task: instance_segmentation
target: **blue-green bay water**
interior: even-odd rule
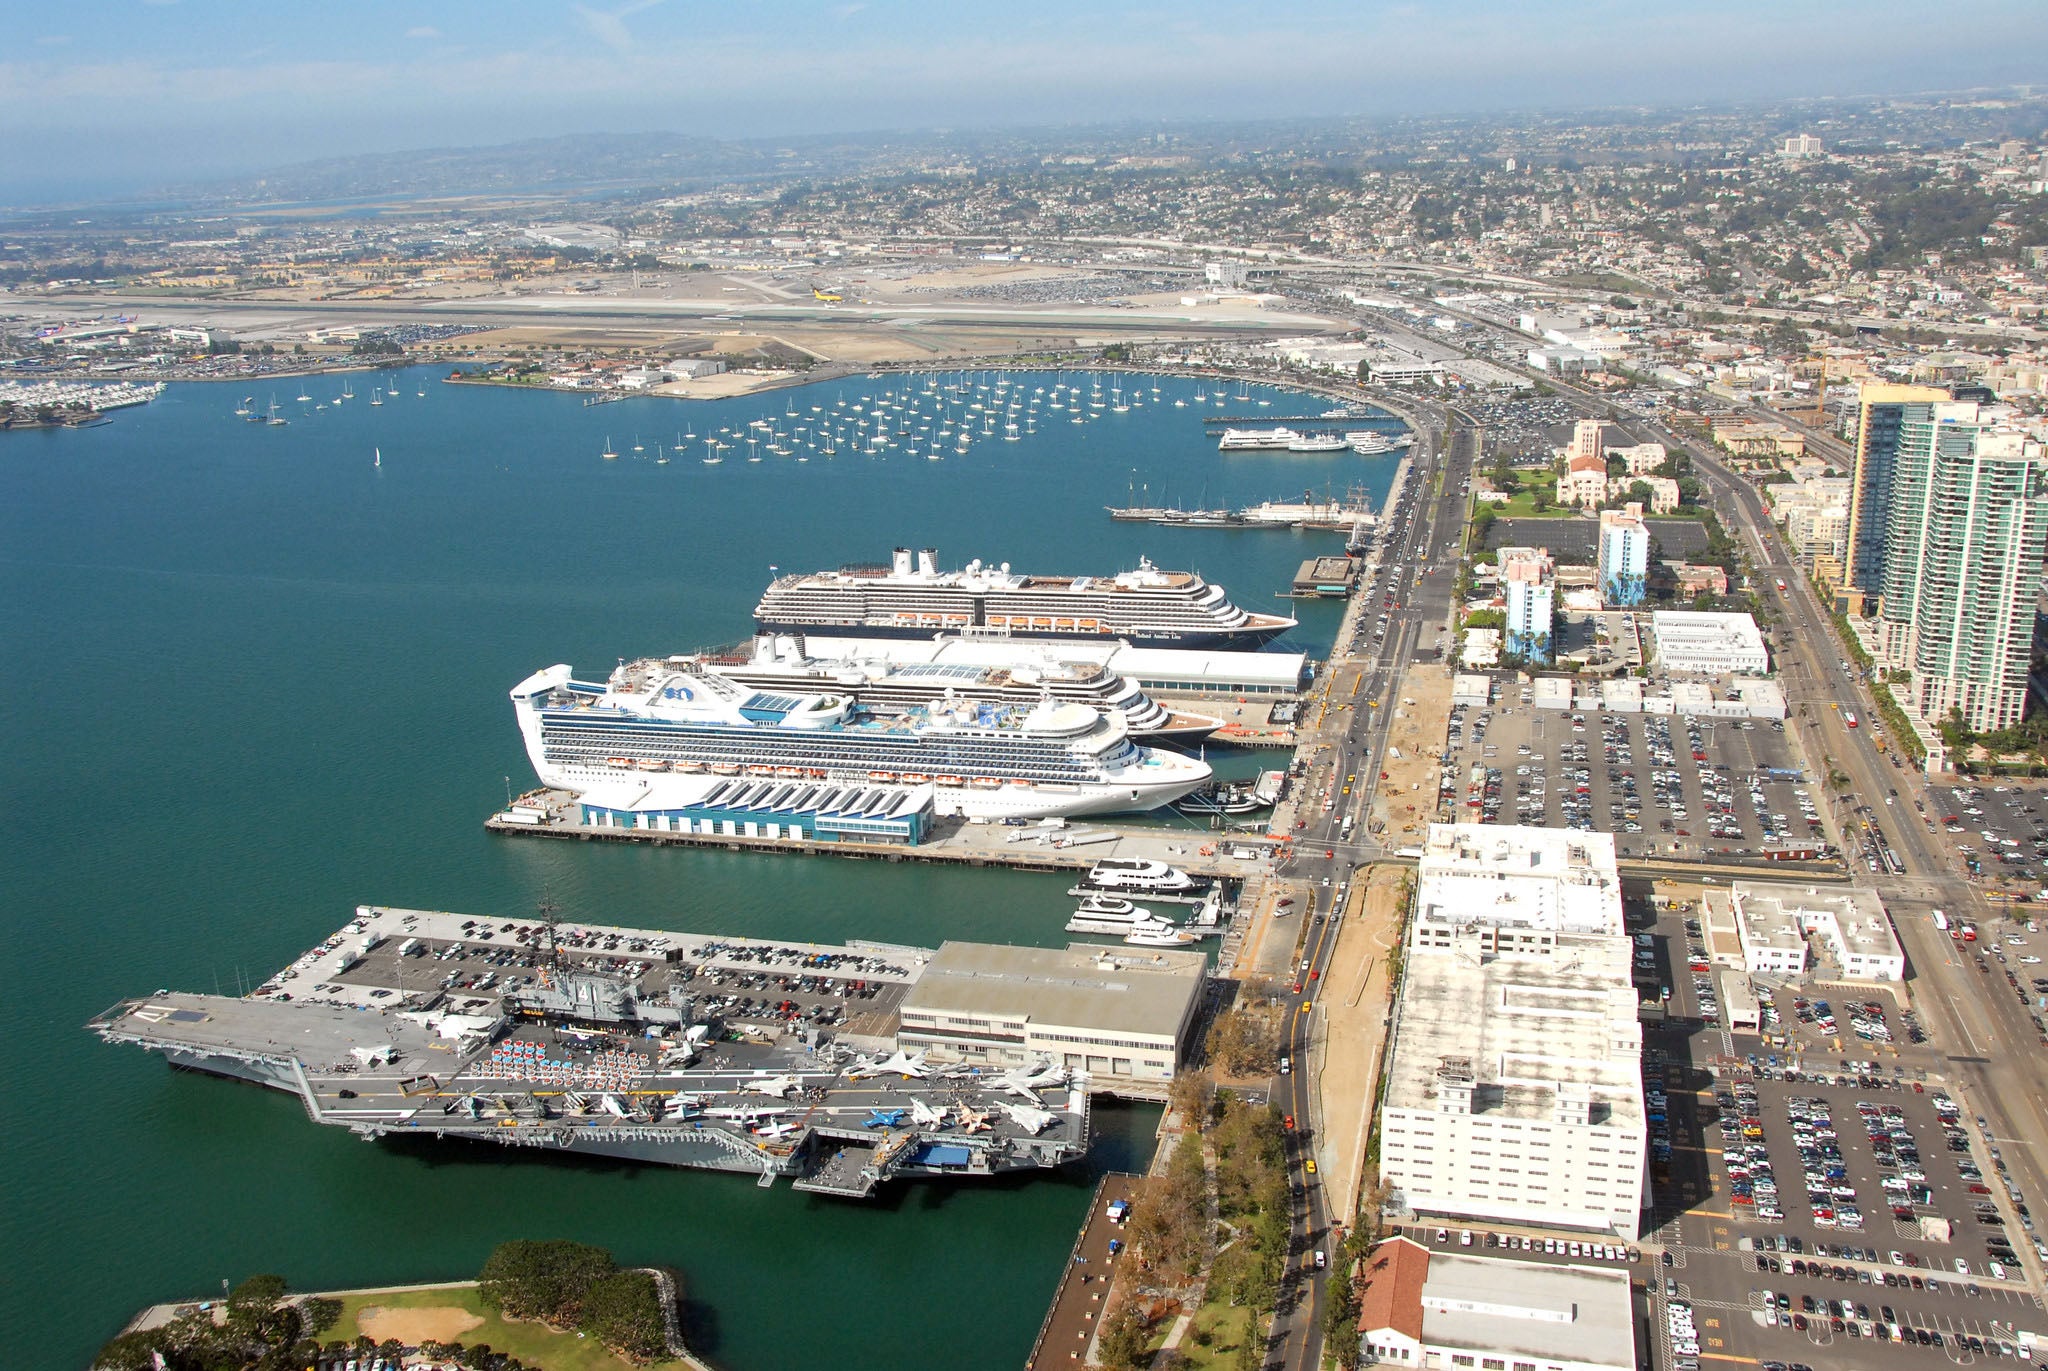
[[[993,1185],[901,1187],[870,1206],[757,1189],[744,1178],[438,1146],[368,1144],[311,1123],[288,1096],[165,1069],[156,1057],[99,1044],[80,1025],[114,1000],[161,986],[229,991],[262,979],[369,902],[524,917],[547,888],[571,919],[809,939],[1064,941],[1064,881],[1021,874],[489,838],[481,820],[531,780],[505,691],[532,669],[562,659],[600,673],[618,657],[742,639],[768,572],[885,559],[891,545],[935,545],[948,568],[977,555],[1031,571],[1100,573],[1154,560],[1203,571],[1248,607],[1272,608],[1301,558],[1336,548],[1337,535],[1116,525],[1102,511],[1143,482],[1156,502],[1231,506],[1361,483],[1382,500],[1396,459],[1216,452],[1186,379],[1144,383],[1138,408],[1075,425],[1041,411],[1036,433],[931,462],[897,455],[700,463],[705,431],[923,384],[903,377],[834,382],[747,400],[687,403],[649,398],[586,408],[572,395],[442,384],[440,370],[412,369],[382,407],[367,403],[379,377],[356,375],[349,404],[320,411],[277,388],[284,428],[234,418],[244,387],[185,384],[90,431],[0,435],[0,639],[14,672],[0,731],[6,812],[0,880],[10,1070],[0,1226],[14,1275],[0,1287],[11,1365],[76,1368],[135,1306],[273,1269],[302,1289],[463,1277],[508,1236],[569,1236],[687,1273],[698,1337],[715,1363],[741,1371],[934,1362],[967,1350],[1012,1365],[1027,1351],[1090,1191],[1084,1171]],[[1157,1113],[1105,1107],[1091,1170],[1143,1165]],[[1317,413],[1322,402],[1254,386],[1228,413]],[[1326,651],[1338,608],[1306,603],[1290,646]],[[686,429],[701,438],[668,466],[652,458]],[[314,379],[316,401],[340,392],[339,378]]]

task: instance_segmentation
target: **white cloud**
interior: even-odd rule
[[[435,39],[441,37],[440,29],[430,25],[423,25],[410,28],[406,31],[406,37],[414,39]]]
[[[628,17],[659,4],[662,0],[634,0],[615,10],[597,10],[578,2],[572,7],[578,18],[594,37],[621,54],[632,52],[636,46],[634,38],[624,22]]]

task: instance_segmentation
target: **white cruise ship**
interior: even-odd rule
[[[932,786],[937,814],[988,818],[1076,816],[1148,810],[1171,803],[1210,781],[1211,769],[1198,759],[1134,744],[1122,716],[1048,698],[1030,707],[954,698],[891,715],[872,712],[843,694],[765,693],[683,662],[645,659],[621,665],[604,684],[576,681],[566,663],[535,672],[510,692],[531,763],[543,784],[577,792],[629,780],[659,798],[664,789],[695,793],[706,776],[854,785]]]
[[[1218,717],[1164,708],[1128,678],[1109,671],[1099,660],[1065,660],[1056,646],[1025,643],[1011,645],[1005,663],[901,661],[886,653],[841,650],[830,656],[792,636],[763,634],[755,638],[750,656],[669,657],[673,664],[690,664],[755,689],[801,693],[848,693],[877,710],[903,710],[939,702],[949,695],[1027,706],[1048,695],[1057,702],[1082,704],[1103,713],[1120,713],[1133,738],[1195,747],[1223,724]]]
[[[1161,570],[1142,557],[1138,569],[1109,576],[1030,576],[1012,573],[1008,562],[992,567],[975,560],[959,571],[939,572],[934,549],[896,548],[888,567],[861,567],[780,577],[767,588],[754,613],[757,632],[929,638],[943,633],[1033,639],[1126,640],[1142,646],[1255,648],[1297,625],[1293,618],[1250,612],[1232,604],[1222,588],[1191,572]]]

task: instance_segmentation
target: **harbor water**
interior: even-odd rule
[[[1157,1111],[1103,1106],[1089,1170],[989,1184],[898,1187],[866,1205],[758,1189],[743,1178],[440,1145],[367,1144],[310,1123],[291,1097],[165,1069],[156,1058],[99,1044],[80,1025],[115,1000],[160,986],[228,991],[254,985],[369,901],[525,920],[546,893],[570,919],[803,940],[1064,942],[1065,879],[1015,873],[490,838],[480,822],[531,780],[505,692],[532,669],[560,660],[601,675],[617,658],[740,640],[771,572],[885,560],[891,545],[936,546],[945,568],[978,556],[1026,571],[1092,573],[1155,562],[1203,572],[1249,609],[1275,609],[1301,559],[1341,547],[1342,535],[1113,524],[1103,506],[1136,503],[1236,506],[1363,484],[1378,506],[1400,455],[1218,453],[1189,379],[1119,379],[1136,404],[1076,423],[1042,410],[1015,442],[984,436],[942,459],[797,448],[750,463],[743,444],[706,466],[705,434],[905,392],[921,377],[855,378],[728,402],[639,399],[587,408],[572,395],[443,383],[442,368],[350,377],[279,389],[276,425],[247,422],[234,385],[178,385],[102,427],[0,438],[0,633],[17,673],[0,732],[9,819],[0,870],[9,1001],[9,1143],[0,1218],[16,1274],[0,1296],[19,1365],[77,1368],[134,1307],[270,1270],[304,1289],[465,1277],[506,1237],[572,1237],[686,1273],[694,1335],[714,1364],[744,1371],[845,1364],[857,1349],[915,1366],[973,1347],[998,1366],[1026,1355],[1098,1170],[1143,1166]],[[1316,414],[1324,402],[1258,387],[1230,389],[1227,413]],[[1323,654],[1341,605],[1293,602],[1303,626],[1280,645]],[[1012,387],[1056,386],[1052,374],[1009,374]]]

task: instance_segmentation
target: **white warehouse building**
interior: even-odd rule
[[[1650,615],[1654,659],[1663,673],[1679,675],[1704,675],[1763,674],[1769,670],[1769,655],[1753,616],[1743,612],[1657,611]]]
[[[1394,1206],[1416,1213],[1637,1236],[1645,1190],[1646,1120],[1641,1073],[1642,1039],[1612,836],[1511,826],[1433,825],[1421,858],[1418,902],[1388,1062],[1380,1167]]]

